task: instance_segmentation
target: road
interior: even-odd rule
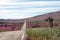
[[[4,32],[0,33],[0,40],[20,40],[22,35],[22,32],[20,31],[12,31],[8,32]]]
[[[4,32],[0,32],[0,40],[25,40],[24,37],[25,37],[26,25],[26,21],[25,21],[20,31],[12,31]]]

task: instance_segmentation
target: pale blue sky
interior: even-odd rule
[[[0,19],[17,19],[26,18],[38,15],[40,15],[51,12],[60,11],[60,0],[0,0]]]

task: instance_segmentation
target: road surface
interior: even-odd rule
[[[0,40],[20,40],[22,35],[22,32],[20,31],[12,31],[8,32],[4,32],[0,33]]]
[[[0,40],[24,40],[26,28],[26,20],[23,25],[23,26],[20,31],[12,31],[4,32],[0,32]]]

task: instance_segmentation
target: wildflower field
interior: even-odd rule
[[[28,38],[27,40],[60,40],[60,28],[27,28],[27,31],[26,31]]]

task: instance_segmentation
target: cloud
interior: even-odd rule
[[[56,7],[60,7],[60,2],[59,1],[57,2],[28,2],[16,3],[9,3],[1,4],[0,6],[0,10],[4,10],[2,9],[9,10],[22,10],[32,8],[46,8],[50,7],[48,8],[52,7],[52,8]]]
[[[0,18],[4,18],[4,19],[20,19],[20,18],[27,18],[27,17],[32,17],[32,16],[41,15],[41,14],[49,13],[49,12],[60,11],[60,1],[51,2],[49,1],[49,2],[48,1],[44,2],[44,1],[34,1],[34,2],[20,2],[21,3],[13,2],[13,1],[11,2],[11,1],[8,1],[8,0],[4,1],[2,0],[2,2],[0,2]],[[17,0],[17,1],[19,1]],[[16,1],[16,0],[15,0]]]
[[[1,2],[0,0],[0,5],[32,5],[30,6],[37,5],[49,5],[54,4],[59,5],[60,3],[60,1],[40,1],[28,2],[13,2],[7,1],[3,1]]]
[[[0,17],[2,17],[7,19],[11,18],[9,19],[16,19],[23,18],[30,17],[43,14],[46,13],[57,11],[59,11],[60,9],[58,8],[31,8],[31,9],[19,10],[0,10],[0,14],[1,12]]]
[[[0,0],[0,2],[27,2],[38,1],[60,1],[60,0]]]

